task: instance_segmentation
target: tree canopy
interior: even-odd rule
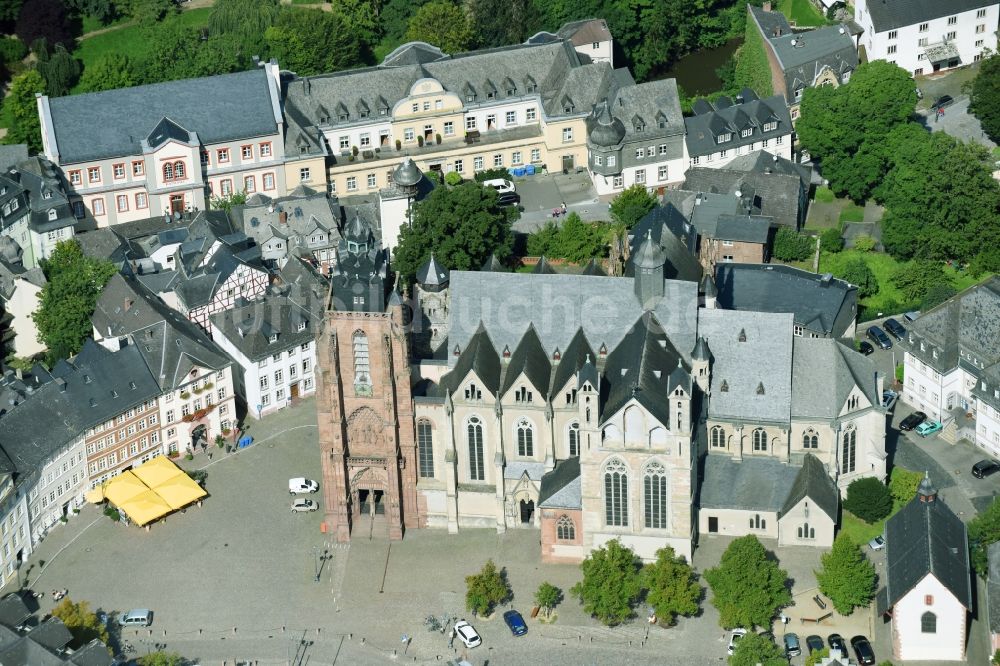
[[[412,224],[403,226],[394,256],[394,268],[399,271],[407,283],[412,283],[418,268],[433,254],[440,263],[452,270],[475,270],[484,264],[492,253],[501,261],[510,255],[513,241],[510,225],[502,209],[498,207],[496,190],[474,182],[466,182],[454,187],[438,187],[425,199],[414,206]]]
[[[791,594],[786,586],[787,574],[769,557],[767,551],[754,534],[732,540],[724,553],[718,566],[704,571],[704,577],[713,592],[712,602],[720,613],[719,621],[723,628],[768,626],[779,609],[791,603]]]
[[[858,290],[858,296],[864,298],[875,295],[879,291],[880,286],[874,273],[863,258],[859,257],[854,257],[843,264],[843,266],[834,272],[837,277],[857,286]]]
[[[729,666],[787,666],[788,660],[782,648],[777,645],[771,637],[753,632],[748,632],[737,644],[733,655],[728,659]]]
[[[986,575],[988,566],[987,551],[990,545],[1000,540],[1000,499],[994,498],[987,508],[979,514],[968,523],[968,534],[972,566],[982,576]]]
[[[423,41],[437,46],[447,53],[452,54],[468,50],[473,41],[473,33],[466,13],[462,7],[446,0],[435,0],[420,7],[410,19],[405,37],[407,41]]]
[[[630,548],[621,544],[618,539],[612,539],[599,548],[593,550],[581,564],[583,578],[570,591],[581,600],[585,611],[606,625],[613,626],[620,624],[633,615],[633,606],[637,601],[642,589],[639,560]]]
[[[39,338],[48,348],[48,358],[50,363],[77,353],[92,331],[91,318],[98,298],[103,288],[116,272],[115,265],[108,261],[85,256],[78,242],[71,240],[58,243],[50,258],[41,262],[47,281],[41,291],[39,308],[31,315],[39,331]]]
[[[491,558],[484,566],[481,572],[466,577],[467,590],[466,603],[468,609],[476,614],[481,616],[489,614],[493,608],[507,599],[511,593],[504,572],[498,569],[496,565]]]
[[[869,606],[875,594],[876,574],[874,566],[863,554],[858,544],[845,532],[839,532],[830,551],[821,556],[822,569],[815,572],[820,591],[830,599],[838,613],[842,615],[851,615],[855,608]]]
[[[14,122],[4,139],[4,143],[11,144],[26,143],[32,152],[38,152],[42,150],[40,123],[38,115],[35,94],[45,92],[46,87],[44,79],[37,71],[32,69],[14,77],[4,102],[4,106],[9,109]]]
[[[549,258],[560,258],[576,263],[581,263],[593,258],[599,258],[607,255],[607,237],[608,227],[599,223],[585,223],[575,212],[569,214],[561,224],[550,221],[541,229],[529,235],[527,241],[527,253],[532,256],[545,256]]]
[[[275,23],[279,13],[279,0],[215,0],[209,16],[208,27],[210,33],[216,35],[227,35],[244,44],[258,44],[262,36],[269,27]]]
[[[971,86],[970,102],[969,111],[977,117],[987,135],[995,142],[1000,142],[1000,54],[994,54],[987,58],[980,61],[978,73]]]
[[[184,666],[188,663],[186,659],[176,652],[157,651],[138,658],[137,662],[139,666]]]
[[[132,62],[126,54],[110,53],[101,57],[95,64],[84,71],[81,80],[81,87],[84,92],[95,92],[135,86],[140,82]]]
[[[58,618],[66,625],[73,637],[72,647],[79,648],[96,638],[107,643],[109,638],[107,627],[90,608],[87,601],[74,602],[66,596],[52,611],[52,615]]]
[[[562,601],[562,591],[557,587],[547,582],[543,582],[539,587],[535,594],[534,599],[535,603],[539,606],[546,617],[551,613],[552,609]]]
[[[263,32],[268,56],[276,58],[282,67],[295,72],[302,77],[345,69],[362,64],[360,46],[356,37],[346,29],[341,16],[336,13],[320,12],[290,8],[282,8],[274,24]]]
[[[47,46],[43,43],[37,54],[38,60],[36,66],[46,83],[46,94],[51,97],[56,97],[66,95],[79,78],[81,69],[80,62],[74,58],[70,54],[62,44],[56,44],[52,51],[48,50]]]
[[[647,589],[646,602],[654,608],[659,624],[672,625],[678,615],[685,616],[695,615],[700,609],[699,602],[702,596],[702,589],[692,568],[683,556],[676,555],[671,546],[657,550],[655,562],[646,565],[643,570],[644,585]]]
[[[610,215],[615,222],[625,225],[629,230],[657,205],[657,198],[648,192],[644,185],[636,184],[625,189],[614,198],[610,205]]]
[[[71,43],[66,8],[61,0],[30,0],[21,6],[16,25],[15,32],[25,45],[30,47],[39,39],[44,39],[50,45]]]
[[[870,476],[850,482],[843,507],[866,522],[872,524],[886,517],[891,513],[893,506],[892,496],[889,489],[878,479]]]
[[[783,261],[801,261],[810,257],[814,250],[815,242],[811,236],[796,231],[792,228],[787,226],[780,226],[775,233],[772,250],[775,257]]]

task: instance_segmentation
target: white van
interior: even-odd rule
[[[506,179],[490,179],[492,180],[487,180],[482,183],[484,187],[487,186],[492,187],[497,190],[498,193],[515,192],[515,185],[510,181]]]
[[[122,614],[118,619],[119,626],[126,627],[132,626],[141,627],[146,627],[151,625],[153,617],[153,612],[148,609],[134,609]]]

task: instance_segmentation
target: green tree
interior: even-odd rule
[[[894,502],[900,505],[907,503],[915,497],[919,484],[923,477],[923,474],[900,467],[894,467],[891,472],[889,488]]]
[[[625,225],[629,230],[657,205],[657,199],[642,184],[637,184],[625,189],[614,198],[610,205],[610,214],[613,221]]]
[[[162,651],[157,651],[138,658],[137,662],[139,666],[186,666],[187,660],[178,653]]]
[[[979,62],[979,69],[976,78],[972,81],[969,111],[977,117],[987,135],[995,142],[1000,141],[1000,54],[995,54]]]
[[[599,548],[593,550],[581,564],[583,578],[571,589],[572,593],[580,599],[586,612],[608,626],[616,626],[631,617],[642,588],[639,560],[632,549],[624,545],[617,539],[612,539]]]
[[[490,558],[484,566],[480,573],[472,575],[466,577],[467,590],[466,597],[466,605],[468,609],[477,615],[482,616],[488,615],[494,607],[505,601],[510,596],[510,590],[504,572],[498,569],[495,563]]]
[[[922,299],[931,287],[938,285],[949,285],[950,281],[944,271],[943,265],[940,261],[922,260],[912,260],[898,267],[891,277],[891,281],[908,300],[914,301]]]
[[[104,55],[92,65],[85,69],[81,78],[80,85],[84,92],[96,92],[134,86],[138,84],[138,78],[131,60],[127,55],[116,53],[109,53]]]
[[[511,44],[521,43],[540,29],[541,25],[539,13],[533,0],[469,0],[467,4],[470,13],[472,29],[477,43],[482,49]]]
[[[70,44],[72,40],[68,29],[67,12],[62,0],[30,0],[22,5],[19,12],[15,29],[15,33],[25,45],[31,46],[39,39],[45,39],[47,44]]]
[[[491,187],[483,187],[475,182],[466,182],[452,188],[437,187],[429,196],[414,207],[412,224],[402,228],[394,256],[396,268],[407,283],[411,283],[419,267],[433,253],[438,261],[453,270],[477,270],[493,254],[502,261],[510,255],[513,241],[510,225],[502,209],[497,206],[497,192]]]
[[[357,38],[344,28],[341,16],[335,13],[318,12],[314,10],[286,7],[281,10],[275,23],[264,32],[264,38],[269,56],[277,59],[281,66],[295,72],[302,77],[346,69],[361,64],[361,50]]]
[[[754,534],[732,540],[722,557],[719,566],[705,571],[704,576],[713,592],[712,602],[719,611],[722,628],[744,627],[752,630],[755,626],[769,626],[777,611],[791,602],[791,595],[786,586],[787,573],[778,567],[777,563],[768,557],[768,553]]]
[[[829,647],[824,647],[824,648],[810,652],[805,662],[805,666],[820,666],[823,659],[829,657]]]
[[[930,310],[958,293],[958,291],[951,283],[945,283],[941,284],[935,284],[929,287],[921,301],[920,307],[922,311]]]
[[[593,258],[604,257],[607,253],[606,225],[585,222],[575,213],[570,213],[561,225],[549,220],[539,231],[528,235],[526,248],[529,255],[564,259],[576,263],[581,263]]]
[[[4,101],[4,106],[8,108],[13,119],[13,125],[4,139],[4,143],[13,144],[24,143],[28,145],[30,151],[39,152],[42,148],[40,125],[37,109],[35,94],[45,92],[45,82],[41,75],[35,70],[29,70],[13,78],[9,91]]]
[[[859,235],[854,238],[853,245],[854,249],[861,252],[871,252],[875,247],[877,243],[873,237],[868,235]]]
[[[872,524],[886,517],[892,512],[893,500],[890,490],[878,479],[871,477],[854,480],[848,487],[848,492],[843,507],[867,523]]]
[[[843,249],[844,243],[840,230],[837,228],[830,228],[823,231],[820,236],[820,248],[822,252],[831,253],[835,253],[839,252]]]
[[[115,3],[111,0],[65,0],[66,7],[80,15],[87,16],[94,18],[106,25],[112,21],[117,15],[117,9]]]
[[[676,555],[671,546],[656,550],[656,562],[646,565],[643,569],[644,584],[647,589],[646,602],[653,607],[660,623],[664,625],[673,625],[677,615],[689,617],[697,613],[700,608],[699,602],[702,595],[702,589],[692,568],[682,555]]]
[[[210,204],[213,209],[224,210],[228,213],[234,206],[241,206],[245,204],[247,199],[247,192],[245,190],[238,192],[233,192],[228,195],[214,197],[210,200]]]
[[[214,35],[224,35],[252,49],[260,47],[265,31],[275,23],[279,14],[279,0],[216,0],[209,15],[208,26],[209,32]],[[311,13],[312,18],[320,18]]]
[[[1000,499],[994,498],[987,508],[968,523],[968,535],[970,546],[971,560],[974,568],[982,576],[986,576],[988,566],[987,553],[988,547],[993,543],[1000,541]]]
[[[734,86],[738,89],[748,87],[756,91],[761,98],[772,95],[773,88],[770,67],[762,37],[755,23],[751,21],[747,21],[744,38],[744,42],[737,52],[734,76]]]
[[[208,76],[246,69],[251,54],[243,50],[239,42],[224,35],[213,35],[203,41],[200,29],[185,24],[180,20],[173,18],[165,21],[149,34],[148,47],[140,69],[142,83],[152,83],[198,76]]]
[[[546,581],[541,584],[535,594],[534,599],[535,603],[541,608],[542,612],[546,617],[550,617],[551,611],[562,601],[562,591],[557,587],[551,584]]]
[[[380,3],[375,0],[339,0],[333,6],[335,15],[337,15],[345,29],[356,37],[363,46],[370,47],[377,43],[381,34],[381,25],[379,19],[378,7]]]
[[[771,637],[749,631],[737,644],[733,655],[729,657],[728,662],[729,666],[787,666],[788,660],[783,651]]]
[[[38,56],[37,69],[42,76],[46,83],[46,94],[51,97],[55,97],[67,95],[80,76],[81,66],[79,61],[72,57],[62,44],[56,44],[50,54],[47,48],[42,48]]]
[[[39,331],[39,340],[48,347],[48,357],[50,366],[58,359],[66,358],[79,351],[85,339],[92,333],[91,319],[100,292],[116,271],[115,265],[108,261],[85,256],[78,242],[71,240],[58,243],[49,259],[43,260],[42,265],[47,281],[41,292],[39,308],[31,315]]]
[[[123,4],[123,9],[141,25],[150,27],[163,20],[169,16],[176,13],[178,8],[173,0],[127,0]]]
[[[859,257],[855,257],[845,262],[840,269],[835,271],[836,276],[858,287],[858,295],[862,298],[866,298],[874,295],[879,292],[880,286],[874,273],[863,258]]]
[[[90,606],[86,601],[72,602],[69,597],[65,597],[52,611],[52,615],[58,618],[66,625],[73,637],[70,647],[79,648],[96,638],[107,643],[109,638],[105,623],[100,621],[96,614],[90,610]]]
[[[772,250],[773,256],[782,261],[801,261],[810,257],[814,250],[814,242],[811,236],[797,232],[793,228],[786,226],[780,226],[775,233]]]
[[[406,35],[406,41],[423,41],[437,46],[447,53],[456,53],[468,50],[473,40],[473,33],[466,12],[460,7],[446,0],[435,0],[420,7],[410,19]]]
[[[863,554],[859,545],[845,532],[841,532],[836,538],[831,551],[821,556],[821,570],[815,572],[820,591],[830,599],[838,613],[842,615],[851,615],[855,608],[869,606],[875,594],[876,574],[874,566]]]

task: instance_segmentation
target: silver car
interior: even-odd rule
[[[310,512],[318,509],[318,505],[314,500],[303,498],[297,498],[292,501],[291,508],[291,512]]]

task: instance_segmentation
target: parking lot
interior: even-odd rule
[[[960,140],[976,142],[989,149],[995,148],[995,144],[985,135],[978,119],[968,112],[969,98],[963,91],[963,84],[974,79],[978,69],[978,63],[969,66],[946,72],[917,78],[917,85],[923,93],[923,99],[918,101],[917,112],[920,122],[932,131],[943,131]],[[951,96],[955,102],[944,109],[944,114],[939,116],[930,108],[933,103],[944,95]]]

